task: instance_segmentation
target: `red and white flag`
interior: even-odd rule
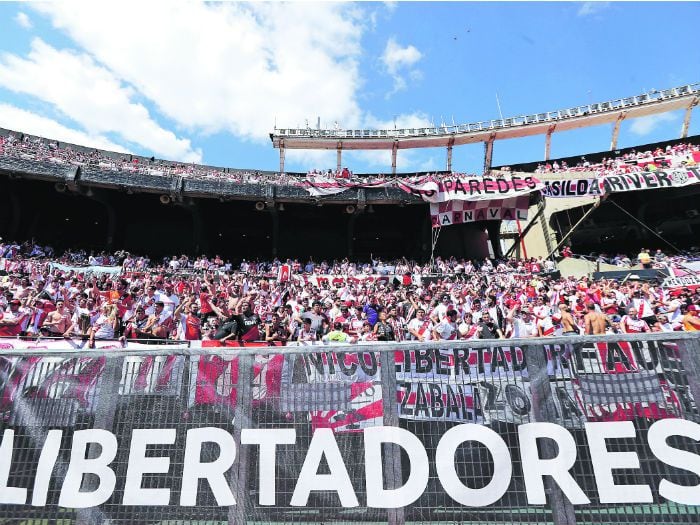
[[[282,264],[284,265],[281,265],[278,271],[278,276],[277,278],[278,282],[287,282],[290,280],[291,276],[291,265],[287,264]]]

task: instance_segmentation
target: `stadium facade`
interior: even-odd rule
[[[217,253],[226,258],[278,257],[410,257],[423,260],[430,258],[433,241],[429,205],[419,197],[393,187],[349,189],[332,195],[312,196],[301,186],[264,183],[276,174],[262,171],[216,168],[228,174],[257,173],[262,182],[156,174],[109,169],[92,162],[77,166],[22,156],[1,155],[0,166],[0,235],[10,239],[35,239],[62,248],[121,249],[158,256],[177,253]],[[692,85],[606,102],[534,115],[434,129],[388,130],[277,130],[271,136],[273,146],[280,149],[281,170],[284,165],[285,148],[337,148],[339,167],[344,149],[391,149],[394,170],[399,149],[444,146],[447,152],[447,173],[451,171],[452,146],[482,141],[485,146],[485,171],[498,170],[490,165],[495,140],[542,134],[545,138],[545,160],[549,160],[549,146],[553,132],[614,122],[611,151],[587,154],[588,159],[627,152],[615,149],[622,120],[673,110],[686,109],[680,141],[698,143],[698,137],[686,137],[692,109],[697,104],[700,86]],[[580,252],[606,249],[632,249],[659,242],[649,230],[632,223],[616,208],[604,206],[584,221],[580,220],[596,199],[587,198],[545,201],[532,194],[528,221],[481,221],[442,228],[433,253],[466,257],[483,257],[507,252],[522,256],[548,256],[576,225],[570,242]],[[632,192],[616,196],[615,201],[672,242],[691,245],[698,233],[697,187],[657,190],[651,200],[648,192]],[[178,164],[130,155],[128,160],[156,168]],[[510,173],[534,171],[533,163],[510,167]],[[70,144],[70,149],[89,155],[93,150]],[[0,130],[0,135],[26,138],[22,133]],[[122,154],[100,151],[100,157],[124,158]],[[576,173],[576,177],[597,176],[593,173]],[[574,177],[560,173],[556,178]]]

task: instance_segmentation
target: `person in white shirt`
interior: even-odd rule
[[[636,311],[640,319],[644,319],[648,323],[649,319],[654,317],[654,313],[653,308],[647,297],[647,294],[643,293],[638,290],[634,290],[631,305]]]
[[[650,328],[646,321],[643,320],[638,317],[638,313],[636,308],[632,307],[629,310],[627,315],[623,316],[620,322],[620,328],[623,333],[636,333],[649,332]]]
[[[509,317],[513,326],[513,330],[512,337],[517,338],[529,338],[538,336],[538,331],[537,324],[531,312],[527,310],[523,310],[519,312],[520,313],[512,311]]]
[[[180,303],[180,300],[177,294],[174,293],[174,288],[172,284],[166,283],[164,286],[164,290],[156,292],[157,301],[163,302],[164,306],[164,311],[172,316]]]
[[[431,313],[430,318],[435,324],[441,323],[445,318],[450,305],[450,297],[447,295],[443,295],[440,304],[437,305]]]
[[[424,309],[421,308],[417,310],[416,317],[409,322],[407,328],[412,340],[426,341],[431,340],[433,324],[430,318],[426,318]]]
[[[667,322],[671,325],[672,329],[674,330],[682,326],[681,322],[683,315],[681,311],[681,301],[676,298],[670,300],[665,302],[665,317],[667,318]]]
[[[458,328],[460,336],[460,339],[478,339],[479,335],[479,325],[473,322],[473,313],[468,312],[463,315],[463,321],[460,323]]]
[[[460,334],[459,333],[457,322],[457,310],[451,309],[446,312],[445,319],[433,328],[433,339],[438,340],[451,340],[458,339]]]

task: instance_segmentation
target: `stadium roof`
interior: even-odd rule
[[[459,125],[422,128],[371,130],[367,129],[353,130],[300,128],[302,129],[276,129],[270,136],[274,148],[284,149],[384,150],[437,147],[449,147],[459,145],[544,134],[593,126],[687,108],[688,112],[684,127],[686,131],[690,112],[700,98],[700,83],[660,91],[656,90],[634,96],[542,113]]]

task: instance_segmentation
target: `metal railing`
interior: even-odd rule
[[[625,108],[630,108],[657,103],[666,100],[700,94],[700,83],[662,90],[655,90],[635,96],[622,98],[599,103],[587,104],[570,108],[541,113],[455,125],[444,125],[435,127],[388,129],[367,129],[357,130],[335,129],[294,128],[274,129],[273,138],[316,138],[339,139],[378,139],[441,136],[465,133],[490,131],[527,125],[547,123],[604,113],[610,113]]]
[[[697,435],[672,432],[662,446],[657,439],[675,421],[695,430],[700,419],[700,335],[691,332],[523,339],[339,345],[122,349],[0,349],[0,519],[7,522],[148,523],[172,522],[291,523],[369,522],[374,523],[697,523],[700,519],[696,459],[700,446]],[[567,456],[552,477],[538,475],[533,467]],[[688,455],[683,462],[674,461],[668,447]]]

